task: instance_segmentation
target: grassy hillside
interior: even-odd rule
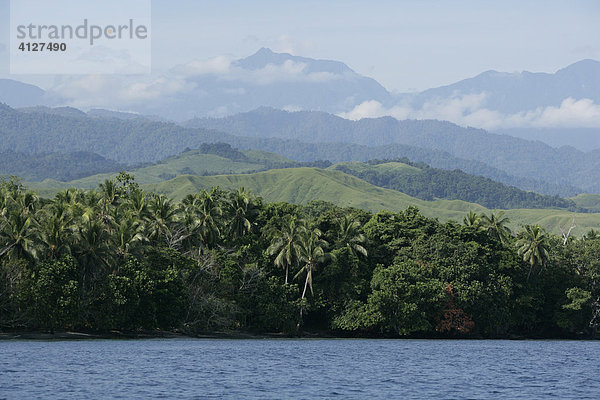
[[[591,210],[596,212],[600,212],[600,194],[580,194],[570,199],[570,200],[574,201],[577,206]]]
[[[136,181],[141,184],[156,183],[172,179],[181,175],[201,175],[235,174],[261,171],[269,168],[293,165],[295,162],[277,154],[255,150],[239,152],[243,161],[236,161],[219,155],[203,153],[199,150],[190,150],[152,165],[126,171],[135,175]],[[88,176],[84,178],[64,182],[51,179],[47,179],[40,182],[29,182],[27,185],[45,195],[54,193],[59,190],[74,187],[89,189],[96,187],[105,180],[113,177],[117,174],[113,172]]]
[[[420,200],[396,191],[377,187],[357,178],[338,171],[326,170],[314,168],[295,168],[291,169],[273,170],[253,174],[210,176],[181,176],[169,181],[156,184],[145,185],[145,189],[164,194],[179,200],[187,194],[218,186],[224,189],[232,189],[244,187],[272,202],[283,201],[302,204],[314,200],[324,200],[343,206],[351,206],[376,212],[385,209],[392,211],[399,211],[411,206],[418,207],[424,215],[441,219],[460,221],[469,210],[477,212],[490,212],[480,205],[457,200],[444,200],[428,201]],[[544,210],[519,209],[506,211],[515,229],[524,224],[538,224],[551,231],[560,233],[560,227],[569,227],[574,219],[577,226],[572,234],[581,235],[593,228],[600,228],[600,215],[575,213],[559,210]]]
[[[333,165],[330,169],[338,170],[357,177],[377,186],[395,190],[423,200],[446,199],[458,199],[482,205],[489,208],[513,209],[520,208],[559,208],[580,211],[573,201],[554,196],[543,195],[523,190],[497,182],[485,177],[468,174],[459,170],[446,170],[433,168],[426,164],[412,162],[407,159],[401,159],[396,162],[391,162],[384,160],[374,160],[367,163],[353,162],[346,162]]]

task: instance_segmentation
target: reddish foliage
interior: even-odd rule
[[[443,332],[457,331],[461,333],[468,333],[473,328],[475,324],[470,316],[466,314],[463,310],[457,307],[454,303],[454,296],[452,284],[447,284],[445,291],[449,298],[449,299],[445,306],[442,317],[436,328],[438,331]]]

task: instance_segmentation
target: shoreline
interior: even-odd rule
[[[330,332],[303,332],[299,334],[269,333],[235,332],[206,332],[192,335],[175,331],[143,331],[135,332],[119,331],[97,332],[73,331],[56,331],[52,332],[34,331],[0,331],[0,341],[22,340],[27,341],[81,340],[137,340],[160,339],[228,339],[234,340],[263,339],[361,339],[426,340],[549,340],[594,341],[600,338],[582,334],[564,335],[531,336],[511,335],[492,337],[454,336],[436,336],[414,335],[404,337],[387,335],[337,335]]]

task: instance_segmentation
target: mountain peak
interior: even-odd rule
[[[600,72],[600,62],[592,59],[583,59],[557,71],[557,74],[571,73],[588,74],[596,74]]]
[[[334,74],[355,73],[347,65],[339,61],[321,60],[297,56],[287,53],[277,53],[268,48],[262,47],[257,52],[250,56],[238,60],[233,64],[247,70],[256,70],[261,69],[270,64],[277,65],[281,65],[288,61],[299,63],[306,64],[305,73],[322,72],[326,72]]]

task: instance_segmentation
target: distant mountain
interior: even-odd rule
[[[27,107],[47,104],[48,100],[45,95],[46,94],[44,90],[36,86],[9,79],[0,79],[0,103],[4,103],[12,107]]]
[[[510,73],[494,71],[486,71],[472,78],[467,79],[445,86],[429,89],[414,95],[405,96],[411,99],[413,106],[419,108],[426,102],[442,98],[449,98],[464,95],[486,93],[484,108],[509,114],[538,109],[539,107],[558,106],[567,98],[593,100],[596,104],[600,104],[600,62],[587,59],[572,64],[554,73],[535,73],[526,71],[517,73]]]
[[[117,172],[125,168],[124,165],[105,158],[97,154],[86,152],[73,152],[64,154],[54,153],[48,153],[28,154],[10,151],[0,151],[0,176],[9,176],[14,175],[29,181],[40,181],[46,179],[52,179],[62,181],[68,181],[96,174]]]
[[[465,128],[449,122],[432,120],[407,120],[399,121],[390,117],[385,117],[352,121],[320,112],[288,112],[266,108],[262,108],[254,111],[219,119],[206,118],[189,121],[186,126],[221,130],[242,136],[273,137],[286,138],[311,142],[343,142],[374,146],[382,146],[392,144],[401,144],[445,152],[462,159],[479,161],[517,177],[541,180],[559,185],[582,187],[586,191],[600,192],[600,151],[584,153],[571,147],[554,148],[541,142],[521,139],[506,135],[493,134],[481,129]]]
[[[378,135],[379,126],[387,124],[392,128],[399,122],[390,118],[353,122],[322,113],[316,113],[318,118],[340,122],[356,135],[368,135],[361,141],[367,145],[333,142],[325,143],[321,142],[307,143],[301,140],[310,140],[312,131],[307,131],[306,136],[296,131],[292,136],[301,139],[264,138],[237,136],[211,129],[182,127],[176,124],[151,121],[142,118],[125,120],[112,117],[93,117],[80,114],[71,110],[51,112],[44,108],[21,111],[0,105],[0,150],[10,150],[29,154],[47,152],[66,153],[80,151],[92,152],[120,163],[131,164],[154,162],[179,153],[188,148],[198,148],[204,143],[224,142],[241,149],[256,149],[274,152],[296,161],[328,160],[332,162],[349,161],[367,161],[373,159],[390,159],[406,157],[418,162],[425,162],[433,167],[445,169],[461,169],[468,173],[485,176],[503,183],[546,194],[573,195],[583,192],[572,184],[549,184],[535,177],[524,177],[519,174],[508,174],[499,168],[490,166],[485,160],[474,160],[468,152],[463,152],[465,157],[454,156],[445,150],[443,145],[447,139],[442,140],[433,135],[428,142],[439,140],[443,142],[441,147],[427,149],[405,144],[394,144],[388,139],[396,134],[394,130]],[[270,123],[272,130],[280,129],[284,137],[290,125],[285,124],[288,116],[296,117],[295,113],[274,113],[282,119],[276,123],[265,118],[265,129]],[[448,126],[456,131],[450,138],[458,139],[467,130],[448,123],[437,123],[442,127]],[[327,125],[322,121],[312,127],[328,132]],[[236,132],[245,132],[245,125],[241,123],[238,130],[230,129]],[[429,125],[422,121],[414,121],[416,127]],[[328,141],[328,137],[319,135],[313,137]],[[313,113],[301,113],[297,115],[313,116]],[[479,146],[483,146],[485,142],[478,142]],[[419,134],[423,129],[413,131]],[[437,134],[446,133],[438,130]],[[515,144],[509,140],[508,145]]]
[[[143,77],[117,77],[104,79],[106,84],[90,87],[74,78],[68,79],[46,92],[34,86],[8,80],[0,81],[0,100],[14,107],[27,107],[39,105],[53,105],[86,104],[89,108],[114,110],[116,118],[129,118],[133,115],[158,116],[149,119],[161,119],[181,121],[197,117],[221,117],[249,111],[264,106],[287,110],[321,111],[346,116],[353,119],[389,115],[405,118],[450,120],[461,125],[494,129],[567,126],[572,127],[600,127],[600,122],[594,119],[600,104],[600,62],[593,60],[582,60],[552,73],[487,71],[469,79],[416,93],[392,94],[374,79],[359,74],[342,62],[301,57],[262,48],[248,57],[235,60],[219,57],[208,60],[195,60],[175,67],[161,76]],[[109,111],[94,111],[96,115],[108,116]]]
[[[495,133],[512,136],[528,140],[540,141],[554,147],[571,146],[581,151],[588,152],[591,150],[600,148],[600,128],[533,128],[516,128],[496,130]]]
[[[283,109],[304,109],[325,111],[335,113],[346,111],[363,102],[372,99],[387,103],[391,97],[387,90],[373,79],[360,75],[341,62],[298,57],[285,53],[275,53],[263,47],[256,53],[248,57],[233,61],[218,71],[206,71],[194,63],[175,68],[171,74],[180,80],[184,78],[184,88],[175,94],[170,94],[131,105],[130,109],[143,114],[155,115],[174,120],[184,120],[199,116],[222,116],[251,110],[261,106],[268,106]]]

